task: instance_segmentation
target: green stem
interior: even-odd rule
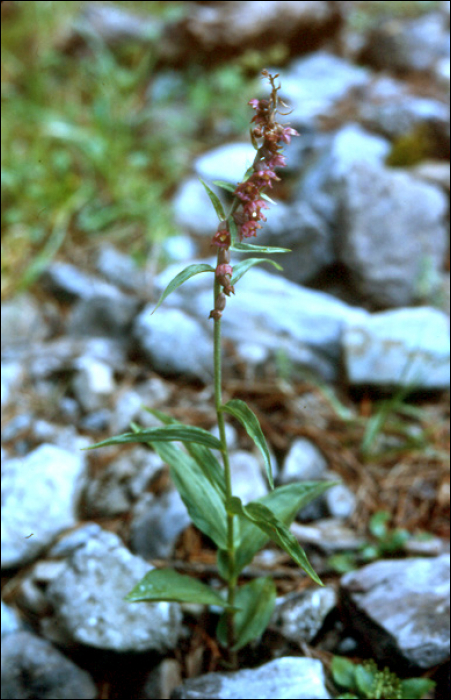
[[[222,408],[222,367],[221,360],[222,356],[221,349],[221,318],[214,320],[214,373],[215,405],[219,430],[219,434],[222,447],[225,479],[226,495],[226,501],[229,501],[232,496],[232,485],[231,472],[226,437],[224,415]],[[234,521],[234,515],[227,514],[227,548],[229,569],[228,582],[228,596],[227,600],[229,605],[233,607],[235,599],[236,579],[235,572]],[[232,610],[228,610],[227,615],[227,643],[230,650],[234,642],[234,614]],[[214,300],[221,291],[219,283],[215,280],[214,289]]]

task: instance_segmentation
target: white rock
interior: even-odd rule
[[[450,384],[449,319],[446,314],[433,308],[421,307],[395,310],[364,316],[356,323],[349,324],[344,332],[343,341],[346,368],[349,382],[354,385],[370,384],[375,385],[404,386],[426,389],[446,389]]]

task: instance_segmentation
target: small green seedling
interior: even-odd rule
[[[351,691],[346,693],[338,695],[337,698],[356,698],[421,700],[428,693],[435,688],[435,682],[429,679],[421,678],[401,679],[386,667],[381,671],[372,658],[362,664],[354,664],[347,658],[335,656],[332,663],[332,674],[334,682],[338,687]]]
[[[339,573],[345,573],[358,567],[359,564],[373,561],[385,557],[389,557],[395,554],[399,554],[404,552],[406,542],[412,537],[407,530],[399,528],[388,528],[388,522],[391,516],[387,511],[378,511],[371,518],[369,524],[369,530],[373,540],[365,542],[356,552],[347,552],[330,557],[328,561],[330,566]]]

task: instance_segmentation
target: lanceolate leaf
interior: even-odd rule
[[[264,459],[267,475],[270,486],[273,490],[274,486],[269,451],[262,431],[258,419],[245,402],[236,399],[230,401],[223,405],[221,410],[226,412],[233,416],[240,421],[248,434],[254,441],[256,445],[260,450]]]
[[[171,569],[153,569],[147,573],[141,581],[125,596],[125,600],[132,602],[147,601],[163,601],[183,603],[193,603],[205,605],[214,605],[229,609],[227,601],[215,591],[197,579],[179,573]]]
[[[266,506],[287,527],[291,524],[299,510],[327,490],[334,482],[319,481],[321,482],[301,482],[279,487],[265,496],[256,501]],[[235,568],[235,575],[239,575],[243,568],[251,562],[254,556],[268,541],[271,537],[253,522],[245,518],[239,518],[240,524],[240,541],[236,555]]]
[[[110,438],[83,449],[92,449],[112,445],[132,443],[145,443],[170,442],[177,441],[189,443],[194,442],[205,445],[214,449],[221,450],[222,448],[221,442],[207,431],[201,428],[186,426],[182,424],[178,424],[156,428],[144,429],[137,432],[124,433],[124,434]]]
[[[215,180],[214,179],[213,184],[223,189],[232,193],[235,191],[237,186],[232,184],[232,183],[220,180]]]
[[[272,511],[260,502],[251,502],[244,506],[238,497],[232,497],[228,504],[228,511],[245,518],[259,527],[269,538],[275,542],[294,559],[294,560],[318,585],[323,585],[318,576],[310,564],[304,551],[290,530],[285,526],[283,522],[276,517]]]
[[[231,246],[230,250],[240,253],[271,253],[269,254],[278,253],[287,253],[292,252],[288,249],[271,247],[239,242],[237,242]]]
[[[276,203],[270,196],[265,193],[260,192],[260,197],[265,200],[269,202],[274,205],[277,205],[277,201]]]
[[[220,464],[209,448],[197,443],[192,442],[184,444],[189,453],[195,460],[200,468],[213,485],[223,494],[225,494],[225,487],[224,472]],[[162,412],[155,409],[146,408],[146,410],[167,425],[180,425],[180,423],[170,416]]]
[[[226,216],[222,205],[219,199],[215,193],[209,188],[203,180],[199,178],[206,191],[215,210],[219,220],[222,221],[226,219]]]
[[[234,616],[235,643],[232,649],[236,651],[242,648],[255,639],[259,638],[265,630],[270,620],[275,605],[276,595],[276,588],[272,579],[268,577],[260,577],[238,588],[235,597],[235,605],[240,609]],[[223,615],[218,625],[217,632],[219,640],[223,645],[227,645],[227,617]]]
[[[192,520],[197,527],[214,541],[220,549],[227,549],[227,516],[225,508],[225,499],[218,489],[214,487],[204,472],[192,457],[176,446],[168,443],[151,442],[153,448],[170,468],[170,475],[185,505]]]
[[[232,285],[236,284],[242,276],[246,273],[248,269],[255,265],[263,263],[268,263],[272,265],[278,269],[278,270],[282,270],[283,268],[275,262],[269,259],[263,258],[250,258],[234,266],[233,271],[233,276],[231,282]]]
[[[176,275],[163,292],[155,308],[152,312],[152,315],[167,297],[171,293],[174,291],[190,278],[202,272],[214,272],[214,268],[207,264],[192,264]]]

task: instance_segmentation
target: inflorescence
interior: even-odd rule
[[[256,236],[258,230],[262,228],[261,221],[267,221],[263,211],[269,208],[261,193],[266,187],[271,188],[273,182],[280,180],[275,171],[276,167],[284,167],[286,163],[285,156],[280,152],[284,144],[289,144],[292,136],[298,135],[297,131],[289,126],[276,122],[277,109],[279,105],[286,106],[277,94],[281,86],[274,84],[278,75],[273,76],[265,69],[261,74],[269,80],[272,89],[269,99],[253,99],[248,103],[257,112],[251,121],[256,125],[250,128],[252,142],[257,151],[252,167],[252,174],[237,186],[233,193],[235,198],[230,215],[236,225],[239,241]],[[225,296],[235,292],[231,282],[232,270],[229,251],[232,241],[228,221],[220,221],[218,229],[212,239],[212,245],[218,247],[218,264],[216,270],[216,277],[223,289],[216,299],[215,308],[209,315],[215,319],[220,317],[225,306]]]

